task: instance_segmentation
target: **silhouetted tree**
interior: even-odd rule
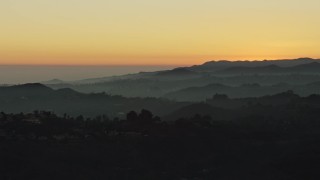
[[[127,117],[126,115],[128,121],[133,122],[137,121],[138,119],[138,114],[134,111],[129,111],[131,112],[127,113]]]
[[[153,114],[149,111],[144,109],[140,112],[139,116],[139,120],[142,122],[152,122],[153,120]]]

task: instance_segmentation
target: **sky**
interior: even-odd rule
[[[234,60],[279,59],[305,57],[320,58],[320,0],[163,0],[159,1],[151,0],[1,0],[0,5],[0,64],[23,65],[184,65],[199,64],[209,60],[219,60],[223,59]]]

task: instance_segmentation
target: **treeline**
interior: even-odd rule
[[[121,119],[117,118],[111,119],[105,115],[98,116],[94,118],[86,118],[82,116],[74,117],[66,115],[60,117],[51,112],[43,111],[35,111],[31,113],[7,114],[3,112],[0,113],[0,139],[5,140],[38,140],[42,141],[46,140],[51,141],[77,140],[92,139],[104,139],[117,136],[134,137],[152,136],[153,137],[177,137],[202,136],[211,137],[220,134],[233,136],[234,135],[245,135],[251,138],[257,138],[261,136],[282,138],[302,136],[309,137],[320,135],[320,125],[319,112],[317,108],[305,107],[294,107],[288,106],[284,107],[280,106],[273,107],[256,104],[246,108],[242,108],[240,114],[238,109],[221,110],[227,115],[217,114],[217,118],[209,115],[194,114],[194,116],[184,117],[181,113],[181,117],[170,121],[164,121],[159,117],[153,115],[149,110],[143,110],[139,113],[132,111],[126,114],[126,118]],[[194,109],[203,107],[195,105]],[[247,111],[251,108],[251,112]],[[284,114],[277,114],[282,112]]]

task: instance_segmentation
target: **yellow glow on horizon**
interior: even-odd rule
[[[320,0],[268,0],[228,0],[224,1],[212,0],[165,0],[161,1],[139,0],[112,0],[108,1],[96,0],[89,1],[83,0],[11,0],[0,2],[0,64],[25,64],[106,65],[165,65],[169,64],[182,65],[200,64],[208,60],[218,60],[222,59],[235,60],[249,60],[280,59],[306,57],[320,58]]]

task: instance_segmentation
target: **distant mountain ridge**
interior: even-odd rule
[[[320,62],[320,59],[306,58],[297,58],[299,59],[294,59],[274,60],[268,60],[258,61],[260,60],[254,61],[230,61],[226,60],[216,61],[208,61],[201,65],[197,65],[189,67],[188,69],[195,71],[202,72],[210,72],[215,71],[222,70],[233,67],[259,67],[264,66],[275,65],[281,67],[289,67],[294,66],[311,63],[314,62]]]
[[[189,76],[198,75],[198,73],[193,71],[186,68],[174,68],[176,69],[165,71],[161,71],[156,73],[155,75],[158,76]]]
[[[235,75],[240,74],[279,74],[298,73],[305,73],[303,74],[315,73],[319,74],[320,72],[320,61],[318,62],[312,62],[310,63],[287,67],[281,67],[275,64],[271,65],[252,67],[233,67],[229,68],[219,71],[216,72],[216,74],[231,74]]]
[[[53,89],[70,88],[83,93],[92,93],[105,92],[114,95],[120,95],[126,97],[157,97],[155,98],[165,97],[169,94],[173,94],[183,90],[183,93],[177,97],[186,97],[187,100],[194,99],[197,93],[190,93],[195,95],[193,96],[181,96],[185,93],[184,90],[189,88],[197,92],[202,92],[196,87],[207,87],[204,94],[208,95],[213,92],[224,92],[222,88],[211,86],[217,84],[233,87],[237,87],[227,91],[236,97],[263,95],[269,90],[271,94],[283,90],[288,90],[292,87],[290,85],[295,85],[295,91],[298,85],[302,85],[298,89],[298,94],[303,95],[320,92],[315,86],[308,90],[304,85],[309,83],[320,82],[320,60],[309,58],[297,58],[299,59],[285,60],[246,61],[210,61],[200,65],[176,68],[175,69],[149,72],[143,72],[118,76],[95,78],[69,82],[64,82],[60,80],[52,80],[45,84]],[[238,87],[244,84],[256,84],[263,86],[258,92],[246,93],[244,87]],[[289,85],[280,87],[268,87],[276,84],[283,84],[285,83]],[[243,94],[233,92],[240,89]],[[203,98],[207,96],[198,96]]]
[[[191,78],[198,77],[202,75],[206,75],[211,73],[222,72],[225,70],[232,71],[232,67],[235,70],[242,68],[242,70],[253,70],[249,68],[257,68],[257,73],[260,67],[265,73],[269,70],[274,71],[277,69],[277,71],[281,71],[281,68],[288,68],[306,64],[315,65],[311,63],[320,63],[320,59],[306,58],[299,58],[297,59],[271,60],[255,61],[230,61],[226,60],[214,61],[209,61],[204,63],[200,65],[196,65],[188,67],[183,67],[175,68],[171,70],[167,70],[150,72],[143,72],[131,74],[105,77],[93,78],[67,82],[57,79],[50,80],[45,82],[40,82],[47,85],[64,84],[87,84],[107,82],[130,79],[152,79],[156,78],[158,79],[171,77],[180,79],[183,78]],[[314,67],[303,67],[306,68],[310,68],[314,69]]]

